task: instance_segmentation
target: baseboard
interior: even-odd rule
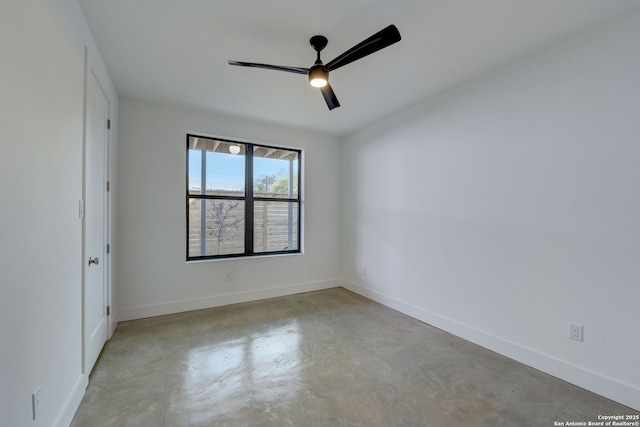
[[[503,339],[472,327],[438,315],[427,310],[377,291],[366,288],[354,282],[342,279],[339,283],[344,288],[433,326],[524,364],[575,385],[627,406],[636,410],[640,410],[640,390],[630,385],[601,375],[586,369]]]
[[[283,296],[326,289],[340,287],[340,282],[337,280],[331,280],[305,283],[273,288],[241,292],[229,294],[178,301],[120,309],[117,314],[118,321],[124,321],[190,311],[252,301]]]
[[[88,375],[83,374],[78,379],[61,410],[54,424],[54,427],[68,427],[71,423],[80,405],[88,385]]]

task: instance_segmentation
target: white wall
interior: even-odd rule
[[[78,202],[82,195],[83,101],[85,45],[89,47],[89,57],[101,74],[109,94],[113,98],[112,111],[117,110],[117,100],[77,4],[66,0],[4,0],[0,19],[0,238],[0,426],[68,426],[87,385],[87,376],[82,374],[82,223],[78,213]],[[32,422],[31,394],[41,385],[41,414]]]
[[[339,275],[340,173],[340,146],[336,138],[214,114],[128,99],[120,99],[120,126],[118,216],[118,295],[119,319],[124,320],[201,308],[336,286]],[[185,235],[186,133],[197,133],[304,149],[304,254],[300,255],[185,263]],[[232,282],[225,281],[227,272],[232,273]]]
[[[640,49],[640,11],[631,14],[539,52],[345,138],[343,150],[343,272],[345,286],[458,335],[640,410],[640,331],[640,261]],[[584,325],[584,343],[567,338],[569,321]]]

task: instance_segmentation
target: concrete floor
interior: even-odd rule
[[[635,411],[501,356],[342,289],[323,291],[121,323],[105,349],[91,376],[89,387],[71,427],[134,426],[436,426],[553,426],[555,421],[597,421],[597,415],[631,414]]]

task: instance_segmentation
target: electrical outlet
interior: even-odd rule
[[[39,414],[41,406],[41,399],[40,390],[41,386],[38,386],[37,388],[32,395],[32,406],[33,420],[36,420],[38,414]]]
[[[231,272],[227,272],[226,275],[226,281],[228,282],[232,281],[232,274]]]
[[[583,326],[581,325],[571,324],[570,322],[569,327],[569,337],[570,339],[582,342],[583,340]]]

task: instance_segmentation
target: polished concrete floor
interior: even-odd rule
[[[637,412],[489,351],[342,289],[333,289],[267,300],[121,323],[105,349],[92,374],[89,386],[71,427],[132,426],[437,426],[553,426],[555,421],[597,421],[597,415],[629,414]]]

